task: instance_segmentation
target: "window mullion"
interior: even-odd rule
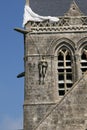
[[[67,90],[65,89],[67,89],[66,82],[67,82],[66,75],[66,53],[64,53],[64,82],[65,92],[65,94]]]

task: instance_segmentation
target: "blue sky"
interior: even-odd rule
[[[25,0],[9,0],[7,1],[1,0],[0,7],[0,130],[15,130],[20,129],[22,128],[23,112],[23,105],[24,85],[24,80],[23,78],[19,79],[16,78],[17,74],[18,74],[24,70],[23,63],[24,48],[23,45],[23,35],[13,30],[16,27],[22,28],[23,15],[24,11]],[[60,6],[61,5],[62,7],[61,10],[61,14],[66,13],[63,11],[67,11],[64,3],[65,0],[54,0],[58,2],[58,7],[55,8],[54,14],[56,13]],[[36,10],[39,13],[38,10],[37,10],[40,7],[40,10],[39,11],[42,11],[43,16],[45,14],[44,9],[42,6],[43,4],[41,6],[38,5],[40,4],[37,4],[36,0],[31,0],[32,8]],[[87,0],[78,0],[78,3],[83,11],[87,13],[87,3],[86,5]],[[68,6],[70,4],[72,0],[67,0],[67,3],[65,2]],[[50,16],[50,10],[47,10],[46,14],[48,13]],[[63,5],[60,3],[60,5],[59,2],[61,2],[63,3]],[[38,2],[41,2],[41,0],[38,0]],[[58,16],[60,12],[58,10]],[[44,2],[44,6],[46,5]],[[46,0],[43,1],[46,2]],[[37,5],[37,9],[34,8],[36,8]],[[51,0],[47,0],[49,1]],[[85,7],[85,11],[84,9]]]
[[[22,128],[22,122],[23,104],[23,99],[24,91],[23,93],[24,87],[24,82],[23,78],[19,79],[16,78],[17,74],[23,71],[24,70],[23,65],[23,55],[24,51],[23,44],[23,35],[13,30],[16,27],[22,27],[22,23],[23,17],[24,7],[25,1],[23,0],[9,0],[7,1],[1,0],[0,5],[0,130],[16,130]]]

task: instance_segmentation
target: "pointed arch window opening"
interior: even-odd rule
[[[83,73],[87,71],[87,46],[84,48],[83,48],[81,56],[81,66],[82,74],[85,74]]]
[[[63,96],[72,86],[73,83],[72,78],[72,67],[71,62],[72,62],[71,58],[71,54],[69,50],[67,48],[63,48],[59,50],[58,53],[58,90],[59,96]]]

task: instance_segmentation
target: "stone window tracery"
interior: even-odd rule
[[[72,86],[73,83],[72,78],[72,67],[71,60],[72,62],[71,57],[71,53],[70,52],[67,48],[63,48],[59,50],[58,53],[58,90],[59,96],[63,96]]]

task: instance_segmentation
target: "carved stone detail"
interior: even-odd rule
[[[39,74],[39,84],[44,84],[44,80],[46,73],[48,65],[47,60],[46,62],[45,57],[42,57],[38,64]]]
[[[73,16],[75,17],[64,16],[63,17],[59,17],[59,21],[58,22],[50,23],[49,20],[48,20],[41,22],[31,22],[31,21],[28,23],[30,27],[31,31],[31,33],[40,33],[43,32],[41,33],[48,32],[55,32],[68,31],[66,32],[71,31],[83,31],[87,30],[87,16],[79,16],[77,17]]]

